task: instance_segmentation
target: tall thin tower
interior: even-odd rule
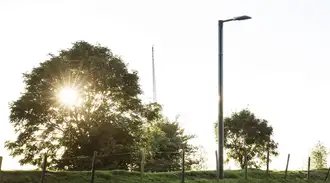
[[[155,73],[155,69],[154,54],[154,45],[152,45],[152,72],[153,88],[153,102],[157,102],[156,87],[156,82]]]

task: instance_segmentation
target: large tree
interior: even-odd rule
[[[107,48],[99,45],[93,45],[82,41],[74,43],[70,49],[61,50],[58,55],[50,55],[50,59],[42,63],[30,72],[24,74],[25,90],[18,99],[10,104],[10,121],[14,128],[17,136],[16,140],[6,142],[5,146],[11,152],[11,156],[18,157],[21,164],[32,164],[40,167],[42,156],[46,153],[52,167],[61,169],[65,168],[72,169],[89,169],[90,165],[77,160],[67,159],[67,157],[86,156],[93,156],[93,150],[106,157],[102,161],[98,161],[98,167],[110,167],[127,169],[130,162],[130,157],[114,158],[110,154],[134,152],[138,151],[143,143],[143,126],[149,122],[157,119],[160,115],[160,108],[155,104],[144,105],[139,98],[142,93],[139,85],[137,71],[130,72],[124,62]]]
[[[232,159],[238,163],[241,168],[244,168],[244,157],[246,153],[249,167],[260,168],[261,165],[266,162],[267,157],[267,153],[268,149],[271,155],[275,156],[278,155],[277,149],[278,145],[272,138],[273,133],[273,129],[268,123],[265,119],[261,119],[256,117],[252,112],[247,109],[241,110],[243,111],[233,113],[231,116],[224,119],[224,132],[225,137],[224,142],[225,142],[224,146],[227,151],[227,160]],[[216,137],[218,137],[218,123],[216,122],[214,126],[215,130]]]

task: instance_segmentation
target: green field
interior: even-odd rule
[[[145,173],[142,180],[141,179],[140,173],[136,172],[114,171],[97,171],[95,175],[95,183],[141,183],[141,181],[144,183],[180,183],[180,172],[158,173]],[[226,171],[225,174],[226,179],[219,182],[236,183],[240,183],[249,182],[253,183],[266,182],[307,182],[305,173],[298,171],[294,171],[288,172],[287,181],[284,178],[284,172],[270,172],[270,177],[267,181],[265,174],[265,171],[255,170],[249,170],[248,175],[248,180],[244,180],[244,171],[232,171]],[[90,172],[85,172],[52,172],[47,175],[44,183],[90,183]],[[37,171],[4,171],[2,174],[2,179],[1,183],[36,183],[40,182],[40,178],[41,172]],[[186,172],[185,177],[185,182],[190,183],[201,183],[216,182],[215,171],[200,171],[198,172]],[[310,182],[324,182],[327,170],[321,170],[319,171],[312,171],[310,175]]]

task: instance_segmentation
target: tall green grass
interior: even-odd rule
[[[117,171],[96,171],[95,178],[95,183],[167,183],[180,183],[180,172],[156,173],[145,173],[142,179],[139,172],[128,172],[119,170]],[[269,178],[267,179],[265,171],[257,170],[249,170],[248,175],[248,180],[244,180],[244,172],[239,170],[225,171],[225,179],[220,181],[223,183],[265,183],[269,182],[273,183],[284,182],[289,182],[306,183],[306,174],[298,171],[292,171],[288,172],[287,180],[284,180],[284,172],[270,172]],[[90,172],[85,171],[75,172],[62,171],[60,172],[50,172],[46,177],[44,183],[90,183]],[[40,182],[41,171],[4,171],[2,174],[2,179],[1,183],[36,183]],[[214,171],[193,171],[191,172],[186,172],[185,177],[185,183],[216,183],[216,175]],[[314,183],[324,182],[327,170],[320,170],[318,171],[312,171],[309,182]]]

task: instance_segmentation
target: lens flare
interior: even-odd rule
[[[59,92],[58,97],[60,101],[63,105],[70,106],[74,106],[78,105],[79,101],[78,102],[79,97],[78,96],[78,92],[75,88],[69,87],[66,87],[62,88]]]

